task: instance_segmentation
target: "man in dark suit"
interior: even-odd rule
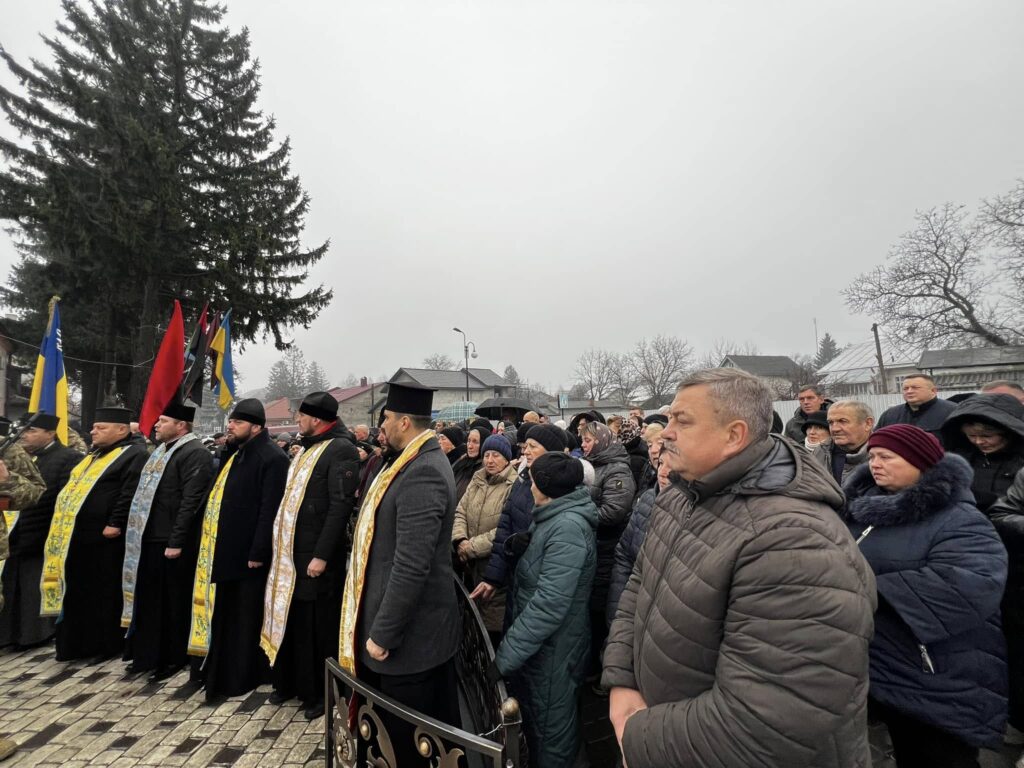
[[[377,476],[367,492],[356,528],[353,560],[343,601],[342,646],[339,659],[343,666],[354,668],[359,677],[383,693],[424,714],[452,724],[460,724],[454,658],[462,631],[451,564],[450,545],[456,502],[454,478],[451,467],[429,427],[433,390],[391,383],[381,429],[398,458]],[[412,727],[390,717],[387,723],[398,766],[422,764],[415,745]]]

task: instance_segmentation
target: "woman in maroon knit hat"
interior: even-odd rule
[[[978,768],[979,747],[999,745],[1006,719],[1007,675],[1004,640],[1000,628],[1000,604],[1006,577],[1007,555],[991,523],[977,510],[971,490],[972,470],[964,459],[945,452],[936,437],[913,425],[895,425],[877,430],[868,440],[869,463],[858,468],[845,484],[847,524],[876,576],[878,596],[874,635],[870,648],[870,710],[889,727],[897,766],[947,766],[951,768]]]

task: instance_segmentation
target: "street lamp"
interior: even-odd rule
[[[470,345],[473,349],[472,356],[475,360],[478,356],[475,345],[472,341],[468,341],[465,332],[455,326],[452,330],[461,334],[463,339],[465,366],[464,368],[465,376],[466,400],[467,404],[470,400],[469,371],[468,366],[470,355]]]

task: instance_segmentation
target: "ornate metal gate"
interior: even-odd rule
[[[396,764],[391,738],[381,720],[380,712],[384,711],[414,726],[415,748],[430,766],[437,768],[527,768],[518,701],[509,696],[502,681],[493,686],[487,681],[486,668],[495,655],[480,615],[460,580],[456,577],[456,588],[462,614],[463,633],[456,659],[463,710],[463,728],[457,728],[421,714],[376,691],[350,675],[332,659],[326,663],[326,767],[353,768],[357,765],[357,751],[361,740],[366,751],[365,764],[378,768],[407,768]],[[354,734],[349,727],[350,701],[354,695],[359,703]]]

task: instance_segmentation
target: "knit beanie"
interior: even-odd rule
[[[512,455],[511,444],[503,435],[490,435],[484,442],[481,448],[481,457],[488,451],[492,450],[497,452],[504,456],[506,460],[511,461]]]
[[[882,428],[872,433],[867,442],[868,449],[875,447],[883,448],[897,454],[919,470],[924,471],[938,463],[944,456],[943,447],[936,437],[918,427],[905,424],[898,424]]]
[[[531,423],[524,422],[516,428],[516,443],[525,443],[529,433],[533,431],[531,430],[538,425]]]
[[[453,445],[457,447],[463,445],[465,442],[465,434],[459,427],[448,427],[441,430],[441,434],[445,436]]]
[[[557,452],[562,452],[566,447],[567,443],[566,439],[567,435],[564,431],[553,425],[549,424],[539,424],[533,426],[529,431],[528,437],[544,447],[546,451]]]
[[[806,434],[810,426],[819,426],[828,429],[829,427],[826,412],[822,411],[817,411],[805,415],[804,423],[801,426],[802,431]]]
[[[481,418],[476,418],[470,421],[470,428],[478,428],[487,431],[485,432],[489,435],[493,433],[493,426],[489,420]]]
[[[550,498],[555,499],[567,495],[577,488],[583,481],[583,467],[580,461],[564,453],[545,453],[532,462],[530,472],[534,484],[541,493]]]

